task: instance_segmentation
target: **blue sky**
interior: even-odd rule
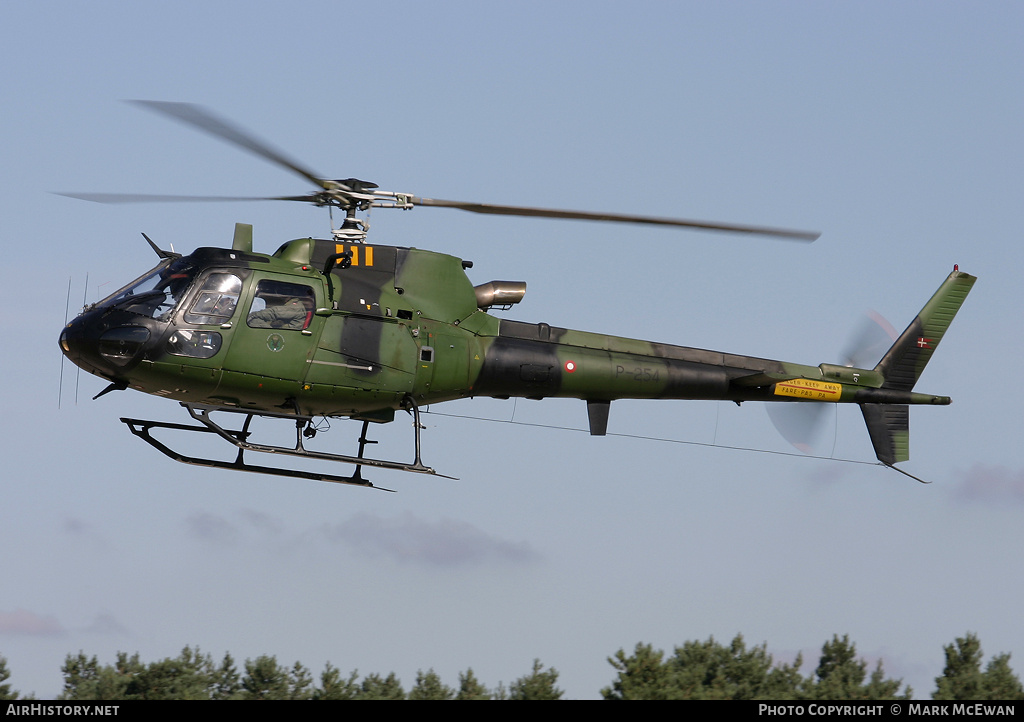
[[[526,674],[534,658],[557,668],[568,697],[594,697],[614,676],[605,658],[642,641],[666,650],[689,639],[744,637],[788,661],[801,651],[811,661],[833,633],[849,634],[861,653],[928,696],[942,667],[942,646],[969,630],[978,632],[987,656],[1007,650],[1020,673],[1024,463],[1014,364],[1022,356],[1020,204],[1024,150],[1021,133],[1024,11],[1015,3],[433,3],[57,3],[6,4],[0,12],[3,95],[5,261],[0,273],[5,332],[4,502],[0,515],[0,654],[8,657],[14,688],[46,697],[59,693],[61,661],[81,649],[110,663],[118,649],[158,660],[191,645],[239,659],[274,653],[283,663],[397,674],[409,688],[418,669],[433,668],[451,685],[468,666],[490,687]],[[901,330],[956,263],[980,280],[917,388],[954,397],[951,407],[912,409],[910,472],[935,482],[927,487],[878,467],[714,447],[790,450],[755,403],[615,402],[609,432],[692,442],[680,444],[526,426],[586,427],[585,405],[577,401],[462,401],[433,411],[524,422],[512,425],[433,415],[424,434],[424,461],[459,481],[382,472],[371,477],[397,494],[199,469],[173,463],[126,433],[119,416],[184,420],[176,404],[128,391],[89,401],[104,385],[67,367],[58,411],[59,333],[70,278],[73,309],[126,283],[155,263],[139,232],[180,251],[229,243],[235,221],[254,223],[256,245],[268,252],[289,238],[329,233],[326,212],[287,203],[107,207],[54,196],[52,190],[272,196],[307,191],[300,179],[231,147],[123,103],[128,98],[197,102],[235,120],[326,177],[360,177],[389,189],[442,198],[688,217],[822,230],[813,246],[714,234],[474,215],[428,208],[371,215],[374,241],[435,249],[474,261],[472,281],[527,280],[526,300],[504,317],[811,364],[834,362],[866,309],[875,309]],[[822,454],[866,462],[874,458],[857,408],[832,413]],[[401,453],[410,430],[404,421],[380,432]],[[329,442],[348,448],[356,430],[335,422]]]

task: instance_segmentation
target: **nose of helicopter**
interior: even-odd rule
[[[83,331],[83,326],[80,316],[64,326],[59,337],[59,345],[63,354],[71,361],[77,365],[81,365],[81,361],[85,360],[85,357],[90,356],[90,346],[95,347],[94,343],[90,344]]]
[[[116,326],[110,327],[91,318],[89,314],[84,314],[71,321],[61,332],[59,339],[59,346],[66,357],[82,369],[99,376],[110,378],[116,376],[140,356],[150,336],[150,332],[147,328],[139,326]]]
[[[59,336],[59,345],[63,354],[74,364],[91,373],[97,374],[101,373],[99,366],[98,338],[88,330],[81,316],[66,325]]]

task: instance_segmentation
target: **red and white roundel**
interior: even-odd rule
[[[566,372],[571,373],[575,371],[577,367],[574,361],[570,360],[567,360],[564,365]]]

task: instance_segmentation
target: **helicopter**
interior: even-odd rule
[[[606,435],[611,402],[622,398],[859,404],[879,463],[917,479],[894,464],[909,460],[909,405],[948,405],[951,398],[913,391],[916,383],[977,279],[956,267],[873,369],[825,363],[814,366],[592,333],[495,317],[490,311],[518,304],[527,292],[525,282],[494,281],[474,286],[466,273],[473,263],[441,252],[369,242],[367,222],[357,214],[376,208],[441,207],[486,214],[661,225],[807,241],[819,238],[815,232],[670,218],[450,201],[380,190],[375,183],[354,179],[324,180],[258,138],[197,105],[156,101],[129,101],[215,136],[298,175],[318,188],[304,195],[252,198],[91,193],[60,193],[73,198],[104,203],[252,200],[299,201],[345,212],[344,222],[327,239],[307,237],[287,241],[270,255],[253,251],[253,226],[237,223],[230,248],[201,247],[186,255],[162,249],[143,233],[159,264],[102,300],[89,305],[63,328],[58,341],[63,354],[80,368],[109,382],[98,397],[127,388],[178,401],[195,424],[122,417],[130,432],[174,460],[200,466],[371,487],[361,470],[366,467],[444,476],[421,461],[421,407],[467,397],[530,398],[569,397],[585,401],[590,434]],[[413,461],[368,457],[370,425],[392,422],[400,410],[413,416]],[[362,422],[355,455],[307,449],[303,441],[317,435],[319,418],[346,418]],[[153,434],[166,431],[211,434],[237,449],[232,461],[190,456],[173,449]],[[250,463],[246,453],[289,456],[355,466],[350,475]],[[295,443],[291,446],[255,442],[250,425],[256,417],[295,425]],[[224,419],[241,420],[234,429]]]

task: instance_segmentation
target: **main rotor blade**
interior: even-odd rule
[[[219,118],[209,111],[199,106],[187,103],[143,100],[128,100],[133,104],[165,115],[192,126],[240,147],[275,164],[283,167],[303,177],[319,187],[330,190],[333,186],[279,151],[226,121]]]
[[[260,197],[207,196],[172,195],[150,194],[89,193],[55,193],[56,195],[93,202],[107,204],[189,202],[234,202],[280,200],[310,202],[315,199],[315,194],[298,196]]]
[[[730,224],[708,221],[655,217],[638,215],[564,210],[491,204],[474,203],[417,197],[413,196],[410,200],[415,205],[454,208],[476,213],[489,214],[616,222],[673,226],[718,231],[772,236],[813,243],[821,234],[816,232],[737,224]]]

